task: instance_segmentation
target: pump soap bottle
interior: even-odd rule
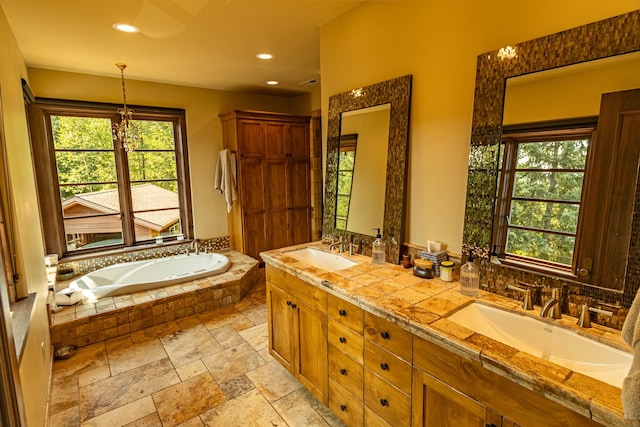
[[[479,292],[479,269],[473,261],[473,254],[469,253],[467,261],[460,269],[460,293],[464,295],[471,296],[477,296]]]
[[[380,228],[374,229],[378,231],[376,237],[372,244],[372,264],[384,264],[386,259],[385,250],[385,244],[380,233]]]

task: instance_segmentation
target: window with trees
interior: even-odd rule
[[[169,241],[182,234],[191,237],[192,224],[189,192],[186,134],[183,110],[136,107],[134,119],[141,137],[134,152],[127,153],[112,137],[112,126],[120,120],[116,106],[38,99],[30,108],[30,119],[34,143],[38,184],[42,207],[47,251],[62,254],[89,252],[146,243],[159,237]]]
[[[499,192],[494,239],[494,249],[503,259],[572,272],[575,265],[575,251],[581,211],[588,153],[594,126],[582,126],[548,130],[543,127],[531,130],[504,130],[501,154],[502,167],[499,178]]]

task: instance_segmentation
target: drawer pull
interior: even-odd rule
[[[487,422],[486,427],[496,427],[496,425],[492,423],[488,423]]]
[[[342,344],[346,343],[346,338],[344,337],[340,337],[339,339],[340,343],[344,343]]]
[[[340,309],[339,311],[339,315],[341,316],[345,316],[346,315],[346,311],[344,309]]]
[[[342,368],[341,368],[339,372],[340,372],[340,374],[344,376],[344,375],[348,374],[347,373],[346,369]]]
[[[380,399],[380,402],[381,406],[386,407],[388,405],[388,401],[385,399]]]
[[[291,301],[287,301],[286,304],[289,306],[291,306],[292,302]]]
[[[296,309],[296,307],[297,307],[295,303],[292,303],[291,306],[292,309]]]
[[[344,412],[345,410],[346,412],[347,406],[343,404],[341,405],[340,406],[340,410]]]
[[[380,364],[380,368],[384,371],[387,371],[389,369],[389,365],[388,364],[383,362],[383,363]]]
[[[385,339],[389,339],[390,336],[388,332],[382,332],[381,335],[382,338]]]

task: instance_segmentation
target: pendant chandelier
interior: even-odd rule
[[[125,152],[129,153],[136,150],[138,142],[142,142],[142,138],[139,134],[139,130],[133,119],[134,110],[127,108],[126,95],[124,76],[124,70],[127,66],[126,64],[118,63],[116,65],[121,71],[123,98],[123,107],[117,110],[121,118],[120,122],[113,125],[112,132],[113,141],[120,144]]]

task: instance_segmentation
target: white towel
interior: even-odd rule
[[[622,330],[622,336],[625,342],[631,346],[633,350],[633,360],[627,377],[624,379],[622,389],[622,402],[625,415],[626,418],[635,420],[640,419],[640,289],[639,289],[625,320]]]
[[[214,188],[224,195],[227,206],[227,211],[230,212],[232,208],[233,201],[237,200],[237,191],[236,154],[227,149],[225,149],[219,152],[214,179]]]

